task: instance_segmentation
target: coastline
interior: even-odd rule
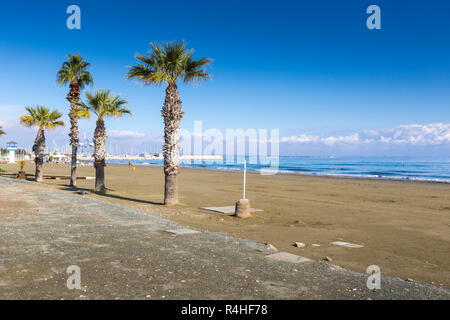
[[[426,181],[444,183],[450,183],[450,164],[446,158],[444,159],[439,158],[437,163],[428,159],[414,159],[414,160],[403,158],[396,159],[391,157],[384,161],[382,158],[368,158],[369,162],[359,157],[341,158],[333,159],[330,163],[328,158],[311,158],[289,157],[281,157],[277,166],[271,167],[267,167],[252,163],[247,162],[247,171],[266,174],[268,175],[279,174],[318,176],[342,177],[376,179],[406,181]],[[187,168],[197,168],[210,170],[233,171],[243,171],[243,158],[237,163],[216,163],[214,160],[210,161],[192,163],[185,160],[180,162],[180,167]],[[132,160],[134,165],[162,166],[163,164],[161,160]],[[110,160],[106,162],[116,164],[128,164],[128,160]]]
[[[294,175],[315,177],[319,177],[342,179],[350,179],[363,180],[365,179],[375,181],[381,180],[382,181],[395,181],[408,182],[429,183],[450,184],[450,180],[429,179],[423,178],[406,178],[394,177],[374,176],[362,175],[338,174],[316,173],[312,173],[297,171],[297,172],[282,170],[274,174],[267,176],[280,175],[289,176]],[[237,168],[233,168],[223,169],[212,167],[205,166],[201,167],[189,166],[184,165],[179,167],[181,168],[189,170],[207,170],[221,172],[243,172],[243,169]],[[153,164],[131,163],[138,167],[157,167],[162,168],[162,165],[158,164]],[[121,163],[106,161],[107,164],[112,165],[129,166],[125,163]],[[247,169],[248,172],[254,173],[259,175],[261,171],[249,168],[251,169]]]

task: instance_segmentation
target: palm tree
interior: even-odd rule
[[[6,133],[6,132],[2,130],[2,126],[0,126],[0,136],[7,134]]]
[[[62,85],[66,85],[69,84],[70,88],[69,92],[66,98],[69,102],[71,107],[69,115],[71,126],[71,130],[69,135],[70,139],[70,143],[72,146],[71,169],[70,186],[76,186],[77,176],[76,169],[77,171],[77,149],[79,144],[78,129],[78,121],[79,119],[77,111],[77,104],[80,98],[80,90],[88,85],[93,84],[92,75],[86,70],[90,65],[90,63],[86,62],[78,53],[74,55],[68,55],[68,60],[64,62],[57,74],[57,82]]]
[[[64,122],[62,120],[58,120],[62,117],[62,113],[57,110],[51,110],[44,106],[38,106],[34,107],[25,107],[28,114],[20,118],[20,122],[25,126],[30,127],[38,127],[38,132],[32,149],[35,154],[35,162],[36,166],[35,177],[35,181],[39,182],[43,180],[43,174],[42,169],[45,145],[45,135],[44,133],[45,129],[56,129],[57,127],[64,126]]]
[[[95,191],[105,191],[105,181],[104,172],[106,152],[106,131],[104,121],[104,117],[114,117],[118,118],[125,114],[131,114],[131,111],[122,106],[129,102],[121,99],[119,95],[115,96],[110,94],[110,90],[99,90],[94,94],[86,93],[87,103],[81,102],[77,103],[79,108],[77,114],[79,116],[90,117],[91,112],[94,112],[97,116],[97,120],[94,135],[94,153],[96,173]]]
[[[193,50],[187,50],[184,41],[180,42],[164,42],[162,45],[150,43],[151,49],[148,55],[137,54],[138,64],[129,68],[128,75],[128,79],[135,78],[142,81],[145,85],[156,85],[167,84],[165,101],[161,112],[164,119],[164,144],[163,148],[164,154],[164,167],[165,181],[164,204],[169,205],[178,203],[178,194],[177,177],[179,169],[179,125],[183,115],[182,106],[178,91],[177,82],[182,79],[185,83],[196,82],[207,79],[211,76],[204,69],[212,60],[208,58],[203,58],[199,60],[192,59]]]

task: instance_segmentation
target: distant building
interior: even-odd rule
[[[61,153],[56,153],[54,154],[45,156],[44,159],[45,162],[52,162],[61,163],[65,163],[69,162],[70,158],[66,155]]]
[[[15,153],[18,149],[18,147],[17,142],[11,141],[9,142],[7,142],[6,148],[9,152],[9,163],[15,163]]]
[[[7,150],[10,151],[14,151],[18,150],[18,146],[17,142],[11,141],[9,142],[7,142],[6,147]]]

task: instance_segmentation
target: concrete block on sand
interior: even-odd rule
[[[277,261],[281,261],[295,263],[303,263],[308,261],[312,261],[312,260],[305,257],[298,256],[290,253],[284,252],[280,252],[278,253],[277,253],[266,256],[267,259]]]
[[[200,233],[200,231],[198,231],[190,229],[173,229],[171,230],[166,230],[166,232],[170,233],[177,236],[179,235],[194,234]]]
[[[235,206],[225,206],[221,207],[200,207],[200,209],[204,209],[205,210],[218,212],[226,214],[229,213],[235,213]],[[253,213],[254,212],[260,212],[265,210],[252,208],[249,210]]]
[[[346,242],[338,241],[334,241],[336,242],[331,242],[330,244],[341,246],[352,248],[361,248],[365,246],[362,245],[354,244]]]

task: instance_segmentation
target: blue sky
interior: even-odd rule
[[[147,52],[149,42],[184,40],[196,51],[196,57],[207,56],[215,60],[209,69],[213,79],[197,87],[181,85],[180,92],[184,110],[183,127],[192,131],[194,120],[202,120],[204,128],[216,128],[223,131],[228,128],[280,128],[282,154],[297,155],[450,155],[450,1],[372,1],[359,0],[337,1],[172,1],[170,5],[163,1],[62,1],[26,1],[2,3],[0,13],[0,124],[10,133],[0,140],[2,145],[10,138],[24,145],[32,144],[34,131],[17,127],[17,116],[23,113],[23,106],[41,104],[56,107],[67,114],[68,104],[65,98],[68,89],[56,86],[55,75],[68,53],[78,52],[93,65],[91,70],[96,88],[107,88],[127,99],[134,117],[107,121],[111,139],[123,145],[149,143],[161,136],[163,125],[160,113],[164,98],[164,89],[145,87],[134,81],[125,80],[127,67],[135,62],[134,54]],[[71,3],[81,7],[81,30],[67,30],[66,25],[66,9]],[[381,9],[381,30],[369,30],[366,26],[366,7],[376,3]],[[67,128],[48,135],[59,144],[67,143]],[[80,130],[91,135],[96,121],[82,121]]]

